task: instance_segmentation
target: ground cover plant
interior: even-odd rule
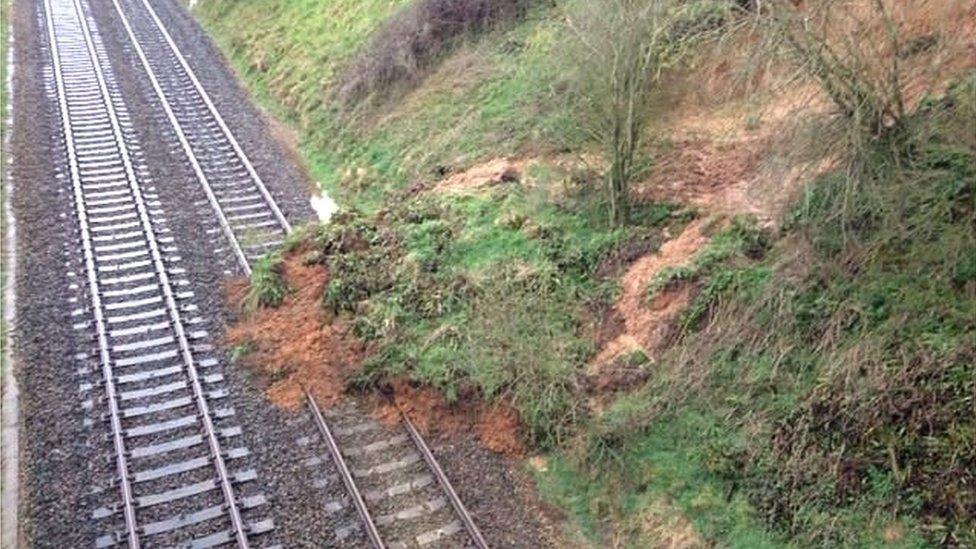
[[[793,213],[782,238],[765,259],[723,252],[712,262],[719,241],[749,241],[728,232],[703,251],[688,270],[663,274],[658,286],[697,280],[700,298],[686,313],[683,336],[642,390],[620,399],[608,413],[592,424],[565,471],[549,481],[557,499],[588,491],[607,508],[577,510],[588,523],[599,523],[599,516],[626,515],[619,527],[626,531],[657,495],[675,499],[705,535],[752,544],[765,526],[800,545],[879,545],[972,544],[974,537],[973,511],[974,431],[972,408],[976,297],[972,266],[976,240],[972,222],[976,150],[961,148],[953,128],[956,116],[971,116],[972,77],[943,99],[931,101],[907,122],[911,128],[894,159],[888,142],[876,143],[866,164],[873,168],[858,177],[856,226],[837,222],[845,213],[847,175],[834,172],[817,181]],[[579,476],[575,472],[615,470],[614,475]]]
[[[347,210],[307,236],[304,259],[329,273],[320,301],[325,316],[343,318],[371,351],[350,386],[371,391],[402,379],[439,390],[448,400],[480,399],[510,404],[518,412],[530,450],[544,453],[533,465],[542,495],[566,512],[569,535],[584,544],[626,546],[963,546],[976,544],[973,418],[976,281],[974,214],[976,77],[966,71],[965,34],[945,22],[964,21],[967,8],[955,0],[927,0],[911,11],[894,2],[698,2],[669,33],[715,34],[716,40],[696,43],[679,70],[662,72],[638,125],[644,127],[632,160],[634,210],[628,224],[608,222],[605,184],[614,164],[583,131],[576,67],[566,65],[572,9],[593,3],[467,0],[430,29],[419,24],[445,2],[211,0],[196,9],[256,94],[295,134],[313,177]],[[788,96],[799,88],[814,91],[806,109],[779,115],[796,123],[769,131],[766,118],[744,108],[739,132],[721,147],[748,149],[769,141],[781,146],[776,159],[801,175],[798,189],[786,214],[762,219],[725,205],[671,204],[654,176],[658,159],[689,139],[671,141],[669,115],[700,131],[729,104],[751,106],[756,88],[770,96]],[[695,215],[704,243],[685,260],[662,268],[640,286],[643,306],[652,307],[660,296],[688,295],[659,357],[636,351],[622,361],[642,372],[610,394],[596,394],[590,373],[615,298],[622,270],[676,236]],[[256,268],[252,306],[271,307],[290,291],[277,277],[278,259]],[[712,78],[729,85],[696,112],[680,115],[673,96],[709,86]],[[488,183],[452,186],[471,166],[523,158]],[[818,160],[810,170],[790,148]]]

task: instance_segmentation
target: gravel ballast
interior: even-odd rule
[[[21,396],[21,527],[25,544],[34,547],[91,547],[106,525],[92,519],[94,511],[116,500],[111,448],[97,398],[87,409],[84,383],[92,380],[77,368],[76,357],[95,348],[86,332],[73,329],[70,311],[86,306],[75,213],[72,202],[58,115],[51,91],[51,53],[46,40],[41,0],[16,0],[13,12],[17,73],[14,81],[11,179],[15,189],[12,205],[18,229],[17,330],[13,335]],[[242,444],[252,452],[246,463],[257,470],[257,479],[240,489],[242,495],[261,493],[269,499],[261,511],[275,520],[275,531],[255,538],[257,547],[278,543],[286,547],[355,546],[363,542],[359,534],[335,543],[335,533],[348,525],[350,516],[330,513],[324,503],[346,497],[338,483],[314,485],[308,469],[309,449],[295,442],[309,436],[307,410],[287,411],[274,407],[246,371],[233,363],[220,343],[225,324],[234,313],[226,308],[222,289],[228,275],[239,274],[239,267],[221,235],[212,210],[145,75],[111,1],[84,4],[106,50],[114,82],[133,121],[133,137],[151,180],[146,190],[157,194],[163,216],[176,244],[203,325],[220,361],[236,423],[243,427]],[[155,1],[155,9],[289,221],[296,226],[315,217],[308,203],[310,184],[285,147],[272,137],[271,125],[243,92],[215,47],[180,4],[170,1]],[[434,448],[462,497],[472,496],[471,510],[491,545],[521,547],[545,545],[533,520],[517,502],[500,501],[513,486],[505,461],[479,448],[440,444]],[[487,485],[499,497],[490,502],[464,485],[474,481],[483,495]],[[122,9],[140,10],[141,0],[125,0]],[[469,459],[474,461],[477,477],[463,472]]]

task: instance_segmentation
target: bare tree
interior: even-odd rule
[[[675,33],[673,24],[686,9],[687,3],[676,0],[614,0],[592,1],[584,0],[572,3],[566,9],[566,21],[571,39],[569,47],[570,63],[574,70],[572,88],[576,96],[577,117],[584,132],[602,147],[610,163],[607,182],[611,224],[617,226],[627,223],[629,215],[629,185],[635,174],[635,159],[648,119],[653,88],[665,68],[678,57],[684,37]]]
[[[854,126],[875,136],[898,128],[911,112],[914,99],[934,90],[944,81],[943,65],[951,63],[961,49],[951,42],[959,40],[939,28],[928,34],[912,36],[906,23],[914,14],[923,13],[936,22],[952,15],[967,0],[945,1],[920,0],[908,3],[897,0],[821,0],[814,2],[796,2],[792,0],[763,0],[756,10],[756,20],[766,39],[758,43],[757,55],[781,53],[793,60],[800,73],[816,80],[826,95],[836,106],[842,115],[854,122]],[[918,55],[931,50],[938,55]],[[912,89],[914,98],[905,94]]]

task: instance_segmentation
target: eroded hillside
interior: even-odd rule
[[[578,2],[498,0],[336,1],[204,0],[194,9],[261,102],[281,121],[312,176],[343,208],[328,225],[310,228],[259,269],[250,287],[228,292],[247,309],[228,336],[266,380],[272,398],[292,406],[305,386],[332,400],[348,392],[387,393],[430,429],[477,430],[486,446],[524,460],[546,502],[558,508],[562,543],[635,546],[964,546],[976,543],[976,408],[976,196],[976,4],[960,0],[927,0],[909,8],[898,2],[833,2],[826,12],[785,3],[757,11],[748,2],[692,1],[668,39],[696,36],[679,60],[662,68],[651,93],[631,187],[632,216],[626,225],[608,223],[605,185],[612,162],[582,129],[578,60],[566,55]],[[792,9],[811,24],[795,28]],[[786,32],[795,44],[770,40]]]

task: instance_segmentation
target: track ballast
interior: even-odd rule
[[[131,123],[106,64],[104,49],[79,0],[46,0],[44,9],[52,56],[52,74],[84,263],[83,279],[88,291],[88,307],[74,312],[76,329],[88,333],[95,344],[90,354],[79,354],[80,373],[92,380],[81,387],[92,394],[90,405],[101,409],[110,434],[115,474],[112,487],[103,490],[109,504],[96,510],[93,518],[104,522],[107,533],[96,541],[98,547],[184,544],[191,547],[209,547],[232,542],[246,548],[250,537],[274,528],[270,519],[244,517],[246,511],[259,512],[266,499],[260,494],[242,497],[238,488],[257,476],[246,464],[247,449],[237,444],[241,430],[234,422],[234,409],[219,406],[227,394],[207,341],[208,333],[189,329],[195,323],[192,293],[179,290],[184,285],[177,250],[167,233],[162,212],[150,193],[143,191],[145,170],[135,164],[130,149],[138,149],[124,130]]]
[[[274,528],[268,498],[255,489],[257,474],[241,436],[217,356],[203,325],[158,197],[86,0],[42,0],[52,57],[51,94],[58,107],[83,264],[85,306],[72,313],[75,329],[91,341],[91,351],[77,356],[87,406],[104,420],[114,475],[94,493],[103,504],[93,514],[104,533],[94,545],[211,547],[232,544],[244,548]],[[422,438],[405,417],[399,431],[379,426],[352,403],[323,413],[309,397],[308,417],[315,434],[299,443],[328,450],[308,461],[332,482],[331,493],[345,493],[347,497],[323,503],[328,513],[350,515],[331,540],[318,541],[329,546],[370,545],[377,547],[488,547]],[[152,6],[145,0],[112,0],[112,5],[170,129],[204,193],[236,262],[244,273],[291,232],[292,228]]]

